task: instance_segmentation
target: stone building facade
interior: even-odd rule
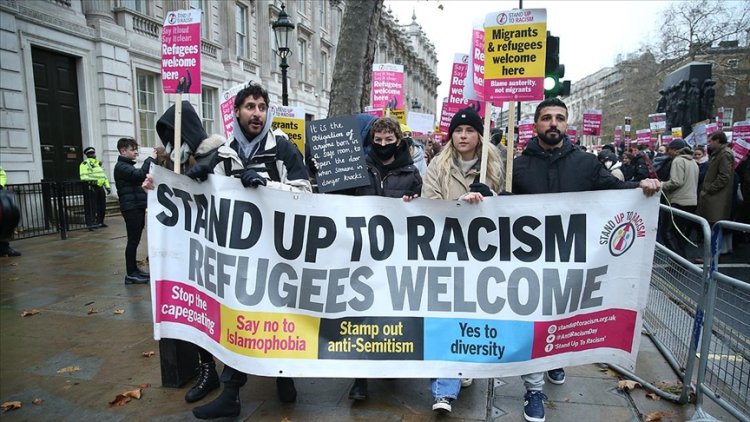
[[[174,102],[175,95],[162,93],[160,68],[161,28],[167,11],[192,8],[202,10],[202,94],[184,95],[198,111],[208,132],[221,133],[222,127],[219,106],[221,93],[232,86],[252,80],[258,81],[268,89],[271,103],[281,104],[281,75],[272,25],[281,10],[281,0],[0,0],[0,165],[6,170],[10,184],[55,180],[77,179],[83,148],[93,145],[110,176],[117,158],[116,143],[120,137],[135,136],[143,147],[140,157],[146,157],[160,142],[155,132],[155,122],[165,109]],[[296,26],[289,44],[293,54],[288,59],[289,105],[302,107],[308,120],[326,118],[337,43],[346,5],[344,0],[291,0],[284,3],[290,19]],[[384,35],[379,49],[386,58],[401,59],[406,67],[407,92],[411,103],[420,105],[420,112],[434,112],[438,80],[436,76],[437,61],[434,50],[414,19],[411,25],[399,26],[393,17],[384,10],[382,22]]]

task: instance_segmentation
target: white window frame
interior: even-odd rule
[[[157,139],[155,127],[157,119],[158,96],[159,90],[159,75],[142,69],[136,69],[136,106],[138,142],[143,147],[155,147]],[[142,95],[144,100],[142,102]]]
[[[723,127],[726,128],[731,128],[733,123],[733,108],[729,108],[725,107],[723,109]]]
[[[201,10],[201,37],[204,39],[209,40],[210,29],[209,21],[209,17],[210,13],[206,13],[206,7],[210,7],[205,0],[188,0],[188,8],[192,10]]]
[[[150,15],[149,4],[147,0],[121,0],[121,6],[135,11],[144,15]]]
[[[247,5],[240,3],[235,3],[235,53],[238,58],[250,58],[250,53],[248,45],[248,39],[250,34],[249,27],[249,8]],[[243,22],[237,22],[241,15]]]
[[[329,78],[329,74],[328,76],[329,68],[328,64],[329,60],[329,55],[327,51],[321,51],[320,56],[320,62],[319,66],[320,68],[321,90],[328,90],[329,82],[328,84]]]
[[[738,68],[739,64],[739,59],[728,59],[727,61],[727,65],[730,69],[734,69]]]
[[[296,54],[298,58],[298,77],[300,81],[307,81],[307,40],[303,38],[298,38],[297,43],[297,49]]]
[[[329,24],[328,23],[328,2],[323,0],[320,4],[320,26],[324,31],[328,32],[330,28]]]
[[[735,81],[727,81],[724,87],[725,92],[725,96],[732,96],[736,95],[736,90],[737,82]]]
[[[216,122],[217,110],[216,100],[218,96],[218,89],[204,85],[202,86],[201,99],[202,123],[204,128],[209,135],[217,132],[216,131],[215,126]]]

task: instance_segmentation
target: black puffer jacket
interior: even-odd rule
[[[527,145],[522,154],[513,161],[513,194],[524,194],[552,193],[634,188],[638,186],[638,182],[623,182],[615,177],[600,163],[595,155],[583,151],[571,145],[566,137],[561,147],[550,151],[546,151],[540,147],[538,138],[533,138]]]
[[[356,188],[353,194],[357,196],[373,195],[396,198],[400,198],[404,195],[409,195],[420,194],[422,187],[422,179],[409,154],[408,144],[403,140],[400,147],[397,151],[394,162],[384,166],[374,155],[372,148],[366,157],[366,161],[370,180],[370,185]]]
[[[135,167],[135,162],[120,155],[114,169],[114,177],[121,211],[127,211],[135,209],[145,209],[147,206],[147,195],[141,185],[149,171],[153,158],[147,157],[140,169]]]

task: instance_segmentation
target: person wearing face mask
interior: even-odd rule
[[[382,117],[369,124],[365,124],[371,136],[371,144],[366,156],[366,162],[369,179],[369,184],[345,193],[357,196],[371,195],[395,198],[402,198],[406,203],[419,196],[422,188],[422,179],[418,170],[414,164],[410,152],[409,145],[403,134],[397,121],[389,117]],[[359,378],[354,381],[349,393],[349,399],[360,401],[366,400],[368,396],[368,384],[367,379]]]
[[[566,135],[568,111],[564,102],[557,98],[543,100],[537,107],[534,119],[537,136],[531,139],[521,155],[513,161],[513,194],[532,194],[588,191],[612,189],[626,189],[640,187],[646,196],[650,196],[659,191],[660,183],[658,179],[646,179],[639,181],[623,181],[612,175],[594,155],[584,152],[573,146]],[[543,392],[544,380],[544,372],[525,374],[522,378],[527,391],[524,397],[524,418],[530,422],[545,422],[544,402],[547,398]],[[547,378],[551,383],[559,385],[565,383],[565,372],[561,367],[547,371]]]

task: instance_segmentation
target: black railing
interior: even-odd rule
[[[95,187],[84,181],[49,182],[43,181],[38,183],[16,184],[7,185],[5,189],[14,194],[14,200],[20,211],[20,221],[12,239],[22,239],[51,234],[59,232],[62,240],[67,238],[67,232],[89,228],[95,223],[96,205]]]

